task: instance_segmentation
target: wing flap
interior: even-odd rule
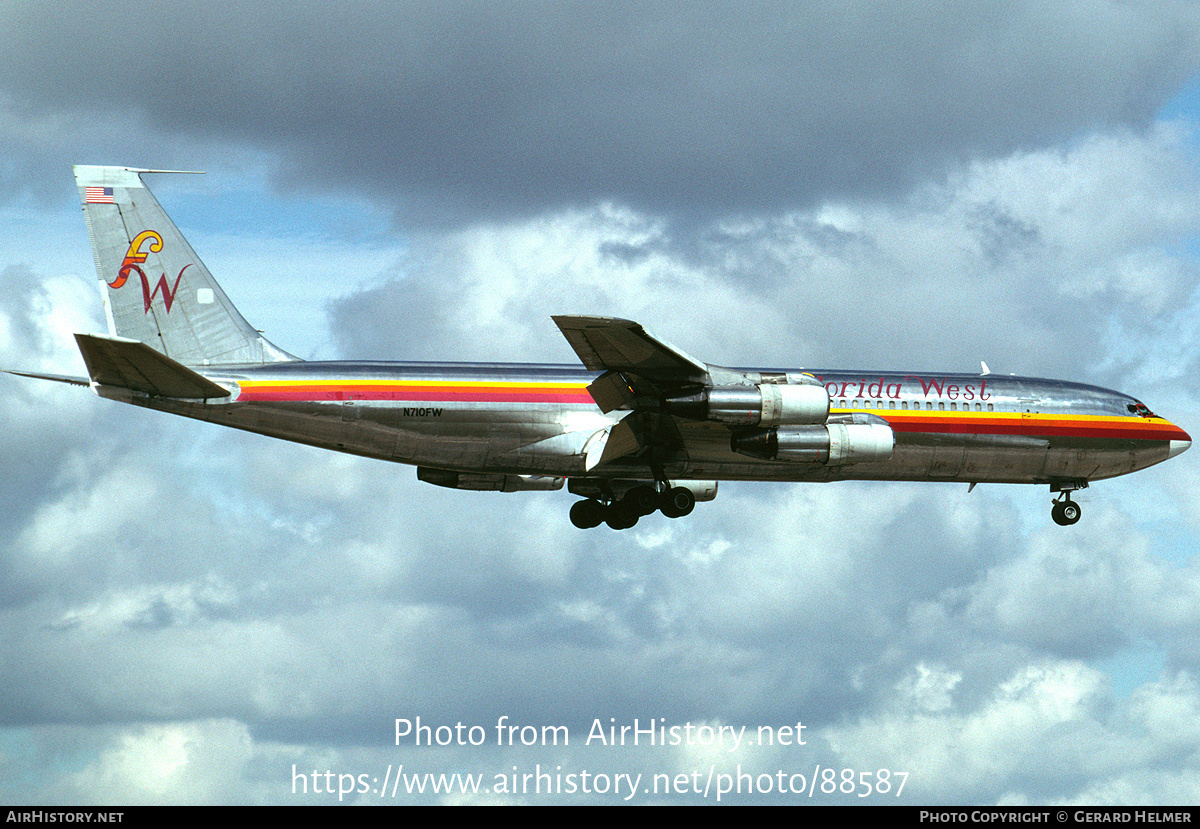
[[[636,401],[635,393],[627,379],[622,376],[620,372],[607,371],[587,386],[587,390],[602,412],[606,413],[621,408],[633,408]]]
[[[585,471],[590,472],[598,466],[613,460],[630,455],[642,449],[644,446],[628,418],[596,433],[585,447]]]
[[[185,399],[202,399],[230,397],[229,391],[140,341],[76,334],[76,339],[92,381],[101,385],[123,388],[158,396]]]

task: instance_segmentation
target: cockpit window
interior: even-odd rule
[[[1139,401],[1134,401],[1134,403],[1128,404],[1127,409],[1132,413],[1147,418],[1157,417],[1149,408]]]

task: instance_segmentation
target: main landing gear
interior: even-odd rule
[[[1053,500],[1051,515],[1055,523],[1061,526],[1069,526],[1079,522],[1081,515],[1081,507],[1071,499],[1071,492],[1088,486],[1086,480],[1051,483],[1051,491],[1062,493]]]
[[[685,487],[666,488],[660,492],[650,485],[639,485],[630,489],[619,499],[603,502],[595,498],[590,498],[576,502],[569,511],[572,524],[582,530],[595,527],[606,522],[610,528],[618,530],[632,528],[642,516],[658,511],[671,518],[683,517],[692,511],[696,501],[694,493]]]

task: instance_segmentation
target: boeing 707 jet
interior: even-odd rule
[[[164,171],[81,165],[73,168],[100,279],[109,334],[76,334],[89,377],[12,372],[91,387],[101,397],[329,449],[416,466],[418,480],[465,490],[568,490],[581,498],[569,510],[574,526],[625,529],[655,511],[674,519],[690,513],[696,502],[714,499],[720,480],[824,482],[856,480],[1039,484],[1051,488],[1053,521],[1068,526],[1081,518],[1072,493],[1097,480],[1130,473],[1169,459],[1190,447],[1190,435],[1125,394],[1079,383],[1021,377],[927,372],[865,372],[816,369],[728,368],[700,361],[628,320],[590,316],[552,317],[583,366],[502,363],[322,362],[300,360],[269,342],[243,318],[143,182],[142,174]]]

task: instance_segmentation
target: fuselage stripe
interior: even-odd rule
[[[242,382],[238,400],[272,402],[322,402],[356,400],[368,401],[441,402],[593,403],[585,385],[546,383],[513,383],[495,382],[469,383],[438,381],[413,382],[387,381],[348,382],[340,381],[323,381],[299,383],[274,381]]]
[[[1189,440],[1187,433],[1173,424],[1160,418],[1028,413],[917,413],[909,414],[887,411],[877,413],[898,433],[946,434],[1013,435],[1036,437],[1070,437],[1108,439],[1151,440]]]
[[[545,382],[495,381],[465,382],[458,380],[391,381],[387,380],[350,381],[331,379],[299,382],[266,380],[242,381],[238,400],[249,402],[298,402],[393,401],[397,402],[550,404],[595,406],[585,384]],[[1168,421],[1157,418],[1051,413],[912,411],[870,409],[864,412],[883,418],[897,434],[1011,435],[1034,437],[1061,437],[1165,441],[1190,439],[1184,431]],[[847,414],[863,410],[833,409],[831,414]]]

